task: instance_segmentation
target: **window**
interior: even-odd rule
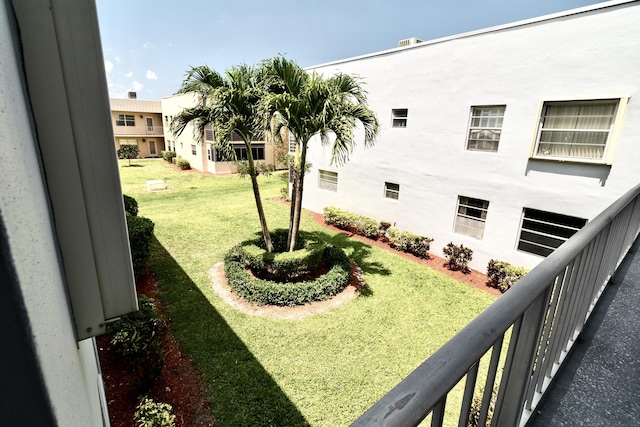
[[[497,152],[505,110],[505,106],[487,106],[485,107],[472,107],[467,144],[467,150]]]
[[[531,253],[542,256],[547,256],[573,235],[586,224],[587,220],[580,218],[528,208],[524,208],[520,233],[518,244],[518,250]]]
[[[135,119],[134,115],[117,114],[116,119],[116,126],[135,126]]]
[[[136,139],[121,139],[119,140],[120,146],[127,145],[133,145],[137,146],[138,144]]]
[[[209,125],[206,125],[204,129],[205,136],[205,140],[208,141],[214,141],[214,132],[213,127],[210,123]]]
[[[385,192],[384,194],[385,198],[393,199],[398,200],[399,196],[399,184],[389,183],[390,182],[385,182]]]
[[[408,109],[392,109],[392,127],[401,128],[405,128],[407,125]]]
[[[338,175],[336,172],[332,172],[323,170],[319,170],[319,188],[327,190],[336,192],[338,184]]]
[[[596,101],[562,102],[544,102],[534,153],[534,158],[571,159],[591,161],[604,161],[607,145],[618,105],[618,100],[600,100]]]
[[[215,157],[216,161],[232,161],[236,160],[240,161],[248,159],[246,145],[234,144],[231,147],[235,155],[235,160],[228,149],[224,148],[215,148]],[[265,150],[263,145],[257,145],[251,147],[252,156],[254,160],[265,160]]]
[[[489,201],[467,197],[459,196],[458,199],[458,206],[454,229],[454,232],[476,238],[477,239],[482,239],[489,205]]]
[[[196,149],[196,145],[193,145],[192,143],[191,148],[191,152],[193,156],[194,154],[194,157],[197,153]]]

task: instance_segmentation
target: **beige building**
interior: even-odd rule
[[[237,172],[235,161],[230,161],[222,155],[221,151],[216,149],[213,127],[209,126],[202,135],[196,133],[190,123],[179,136],[173,135],[169,125],[174,116],[180,113],[183,109],[193,107],[197,103],[196,94],[182,94],[161,98],[161,110],[167,124],[164,130],[167,150],[176,152],[177,157],[188,160],[193,169],[214,174],[229,174]],[[277,166],[276,155],[276,148],[272,143],[263,141],[252,141],[252,156],[259,163],[275,164],[277,169],[284,166]],[[237,160],[245,160],[247,156],[245,144],[239,136],[234,135],[230,143]]]
[[[149,158],[160,157],[161,150],[165,150],[164,130],[161,101],[135,100],[135,92],[129,92],[129,99],[110,99],[111,115],[116,151],[124,144],[137,145],[139,152],[138,158]]]

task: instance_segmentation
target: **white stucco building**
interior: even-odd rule
[[[327,205],[394,223],[398,228],[434,238],[430,251],[438,256],[449,241],[474,249],[472,268],[483,271],[491,257],[531,268],[579,228],[640,180],[640,92],[640,1],[612,1],[562,13],[430,41],[415,40],[406,46],[316,66],[309,69],[327,75],[338,72],[362,76],[371,106],[382,125],[376,146],[370,149],[358,148],[344,167],[330,165],[330,147],[323,147],[318,140],[310,142],[308,160],[313,166],[305,180],[304,207],[318,213]]]

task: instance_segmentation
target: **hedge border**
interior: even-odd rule
[[[332,245],[327,244],[322,257],[322,261],[330,265],[329,271],[314,280],[288,283],[259,279],[252,276],[246,270],[247,255],[242,245],[236,245],[225,255],[225,274],[231,289],[246,301],[260,305],[268,305],[289,306],[300,305],[305,303],[324,300],[332,297],[341,291],[348,285],[350,273],[350,261],[342,249]]]

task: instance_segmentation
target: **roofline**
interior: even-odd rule
[[[542,22],[581,14],[597,10],[610,8],[633,3],[639,2],[640,0],[610,0],[604,2],[560,12],[500,25],[486,28],[424,41],[419,43],[406,46],[393,48],[385,50],[329,62],[303,68],[306,70],[312,70],[329,66],[370,58],[387,55],[410,49],[414,49],[442,43],[453,40],[466,38],[515,28]]]

